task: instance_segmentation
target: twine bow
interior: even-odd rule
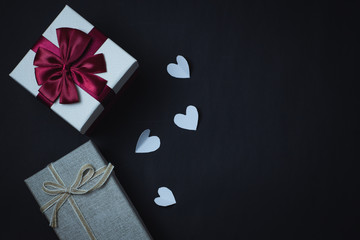
[[[76,203],[72,197],[72,195],[81,195],[86,194],[95,190],[103,186],[103,185],[108,179],[114,167],[110,162],[108,165],[103,167],[96,171],[92,165],[88,164],[83,165],[80,169],[73,184],[69,187],[66,186],[62,180],[52,164],[48,165],[48,167],[56,181],[57,182],[51,182],[47,181],[43,183],[42,189],[45,193],[56,196],[49,201],[40,208],[41,211],[44,212],[55,204],[55,206],[51,217],[50,226],[56,229],[57,225],[57,216],[58,212],[63,204],[68,200],[76,213],[85,229],[88,233],[91,239],[95,239],[95,237],[81,212]],[[88,189],[82,189],[81,187],[92,180],[101,175],[101,177],[95,185]]]

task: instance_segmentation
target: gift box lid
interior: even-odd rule
[[[108,37],[103,44],[98,48],[95,54],[103,54],[106,62],[106,72],[98,73],[94,74],[108,81],[107,85],[116,95],[134,73],[138,67],[137,61]],[[81,133],[85,133],[103,111],[104,107],[101,103],[75,84],[79,99],[79,102],[68,104],[60,104],[59,98],[51,105],[51,109],[69,123]],[[89,34],[95,27],[82,17],[76,12],[68,6],[65,7],[41,36],[49,41],[57,47],[59,46],[57,36],[56,29],[63,28],[72,28],[77,29],[87,34]],[[34,68],[34,60],[36,53],[30,49],[21,61],[9,75],[32,94],[38,96],[40,87],[37,83]]]
[[[111,240],[126,239],[152,239],[141,220],[136,210],[128,199],[123,189],[117,179],[113,170],[110,176],[101,188],[82,195],[71,195],[92,231],[97,239]],[[89,141],[60,159],[52,163],[53,168],[66,186],[71,186],[75,179],[81,167],[85,164],[91,164],[96,170],[108,165],[106,161],[91,141]],[[59,210],[57,215],[58,225],[54,230],[60,239],[90,239],[84,227],[68,199]],[[44,182],[56,182],[55,178],[49,167],[46,167],[24,181],[41,207],[55,197],[46,193],[42,189]],[[45,215],[50,222],[55,205],[44,211]],[[84,189],[92,186],[98,182],[95,179],[84,185]]]

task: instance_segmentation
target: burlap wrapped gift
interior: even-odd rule
[[[78,240],[85,239],[111,240],[128,239],[136,240],[151,239],[151,237],[144,226],[135,209],[130,202],[118,181],[113,170],[113,166],[108,164],[91,141],[89,141],[57,161],[50,164],[45,168],[29,178],[25,180],[26,183],[51,225],[60,239]]]

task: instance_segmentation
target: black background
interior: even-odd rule
[[[117,176],[153,237],[157,239],[360,239],[359,180],[359,88],[354,83],[359,80],[357,47],[359,43],[357,18],[359,7],[355,2],[283,1],[194,1],[190,0],[154,2],[133,0],[111,1],[7,1],[1,5],[1,155],[1,206],[2,211],[1,239],[57,239],[23,180],[90,139],[96,143],[108,161],[114,163]],[[39,102],[8,75],[61,10],[66,3],[136,58],[140,65],[138,76],[90,136],[82,135]],[[186,106],[191,104],[198,108],[201,115],[197,132],[182,130],[174,125],[173,118],[176,113],[185,112]],[[147,128],[161,139],[161,146],[155,153],[135,155],[134,150],[139,134]],[[191,79],[177,79],[168,75],[166,67],[178,54],[185,55],[191,68]],[[160,186],[167,186],[173,191],[178,204],[167,208],[158,207],[153,201]]]

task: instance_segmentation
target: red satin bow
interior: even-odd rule
[[[35,74],[38,85],[42,85],[38,91],[53,103],[60,95],[60,103],[64,104],[78,102],[79,98],[75,84],[86,91],[98,96],[100,95],[106,85],[107,81],[94,74],[99,73],[106,72],[106,65],[104,55],[100,54],[87,56],[86,53],[88,47],[91,42],[91,37],[80,30],[69,28],[58,28],[56,30],[59,47],[59,55],[53,52],[41,47],[37,50],[34,61],[35,69]]]

